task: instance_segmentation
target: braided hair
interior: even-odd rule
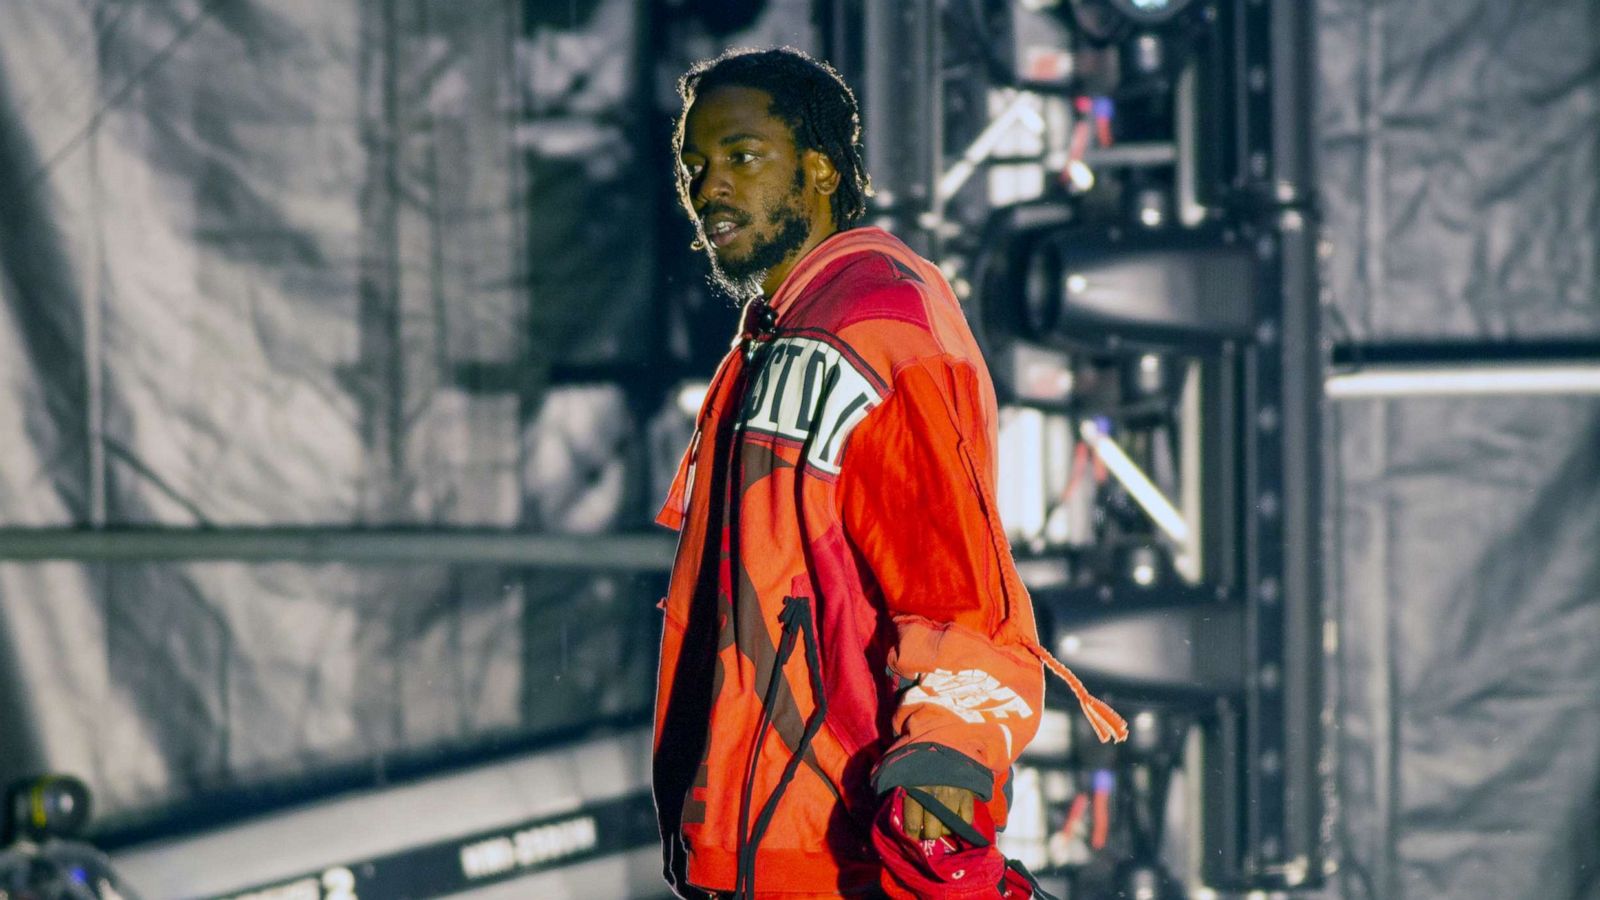
[[[854,94],[832,66],[790,46],[765,50],[733,49],[695,64],[678,81],[678,92],[684,102],[674,130],[673,157],[680,202],[693,216],[688,179],[680,167],[688,113],[698,95],[718,87],[733,86],[762,90],[772,98],[769,113],[789,126],[798,151],[815,150],[827,156],[841,176],[837,190],[829,197],[834,226],[841,231],[856,225],[866,214],[866,198],[873,194],[865,167],[859,108]]]

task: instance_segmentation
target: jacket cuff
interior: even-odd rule
[[[986,767],[969,756],[944,745],[928,742],[920,742],[906,745],[890,752],[877,765],[872,778],[874,789],[881,795],[898,787],[915,786],[942,786],[957,787],[972,791],[978,798],[986,802],[992,798],[995,775]]]

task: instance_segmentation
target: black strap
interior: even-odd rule
[[[756,856],[759,845],[772,821],[779,801],[797,772],[812,741],[824,722],[827,712],[825,687],[821,679],[820,652],[807,598],[787,596],[781,618],[783,634],[769,682],[742,798],[735,900],[754,900],[756,883]],[[806,656],[816,708],[805,724],[803,733],[778,782],[751,828],[747,831],[749,807],[760,750],[771,721],[778,686],[783,678],[782,669],[793,649],[796,634],[803,635]]]
[[[954,834],[975,847],[987,847],[992,843],[973,826],[933,795],[919,788],[906,786],[902,788],[910,799],[915,800],[923,809],[937,818]]]
[[[1032,889],[1034,896],[1040,900],[1059,900],[1055,896],[1044,891],[1035,877],[1021,862],[1007,858],[1007,868],[1016,872],[1028,882]]]
[[[826,717],[827,708],[824,688],[820,674],[820,656],[806,598],[791,598],[785,610],[786,627],[796,623],[805,640],[805,649],[816,708],[806,722],[802,736],[788,762],[778,784],[769,798],[755,824],[751,838],[752,870],[754,847],[765,833],[775,812],[778,801],[797,772],[807,750]]]
[[[747,766],[746,776],[742,792],[738,831],[737,868],[735,898],[753,897],[753,881],[749,886],[750,894],[746,894],[746,872],[751,866],[746,859],[753,861],[753,855],[748,838],[751,801],[762,747],[772,723],[772,711],[775,705],[783,668],[792,653],[796,637],[795,632],[786,620],[769,678]],[[785,617],[788,610],[786,598]]]

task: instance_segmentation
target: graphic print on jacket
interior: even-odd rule
[[[835,345],[831,336],[816,331],[813,336],[788,336],[775,339],[758,352],[764,360],[738,420],[741,430],[803,445],[805,464],[830,476],[838,476],[840,457],[850,433],[882,399],[882,390],[858,368],[848,352]]]

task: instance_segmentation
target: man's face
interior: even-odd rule
[[[787,124],[769,113],[771,98],[764,90],[727,86],[714,89],[696,99],[686,118],[681,162],[688,181],[688,190],[701,243],[707,248],[715,281],[732,295],[743,300],[774,287],[810,245],[817,213],[815,191],[809,191],[803,160]]]

